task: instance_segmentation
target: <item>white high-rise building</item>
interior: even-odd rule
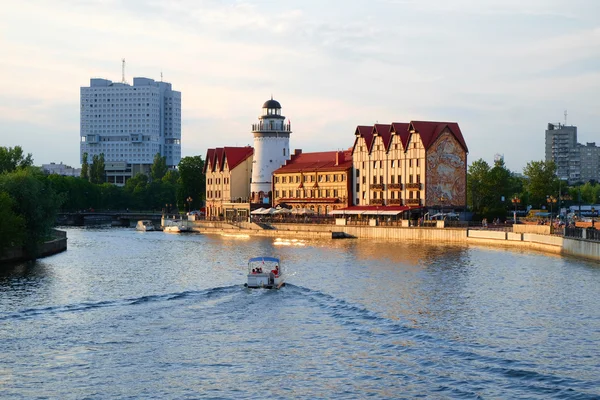
[[[89,87],[81,87],[80,122],[80,162],[84,153],[88,153],[88,163],[91,163],[94,155],[104,154],[106,178],[108,182],[122,185],[129,178],[139,173],[149,174],[154,158],[157,153],[166,158],[167,167],[173,168],[177,166],[181,158],[181,92],[172,90],[171,83],[158,82],[148,78],[135,77],[132,84],[113,82],[109,80],[92,78]]]
[[[273,199],[268,195],[272,190],[272,176],[274,171],[282,166],[290,159],[289,140],[291,132],[291,123],[285,124],[285,117],[281,115],[281,104],[271,98],[263,104],[262,110],[262,114],[259,118],[259,122],[252,125],[252,130],[254,138],[254,155],[252,169],[251,194],[251,202],[256,203],[268,203]]]

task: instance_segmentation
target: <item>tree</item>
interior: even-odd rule
[[[203,172],[204,166],[204,162],[201,156],[183,157],[178,165],[180,177],[177,198],[177,203],[180,208],[183,208],[187,198],[191,196],[192,200],[190,206],[193,209],[198,208],[205,196],[205,176]]]
[[[468,168],[467,177],[468,189],[467,191],[468,201],[471,205],[473,211],[478,213],[481,212],[486,201],[490,196],[491,187],[489,187],[488,176],[491,167],[482,158],[473,162]]]
[[[523,172],[527,179],[524,181],[524,187],[529,195],[530,204],[536,207],[545,206],[547,196],[552,195],[558,198],[558,179],[555,174],[556,170],[556,164],[552,161],[530,161],[525,167]]]
[[[23,149],[19,146],[15,146],[14,148],[8,147],[0,147],[0,173],[8,172],[12,172],[18,169],[24,168],[33,165],[33,161],[31,153],[26,156],[23,155]]]
[[[36,257],[38,253],[39,245],[49,237],[56,218],[56,214],[61,204],[64,200],[64,196],[58,195],[47,178],[39,169],[32,167],[27,167],[11,173],[0,175],[0,192],[6,192],[14,201],[14,213],[23,218],[25,226],[24,235],[24,248],[28,255]]]
[[[105,179],[104,180],[105,170],[105,165],[104,154],[102,153],[99,155],[94,155],[92,159],[92,164],[90,168],[90,182],[95,184],[99,184],[104,183]]]
[[[168,169],[166,162],[166,157],[162,157],[158,152],[154,158],[153,164],[151,168],[151,177],[153,181],[157,181],[162,179],[165,175],[167,173]]]
[[[15,203],[14,201],[7,192],[0,192],[0,256],[2,256],[7,248],[14,247],[21,247],[23,243],[25,235],[25,223],[23,217],[14,212]]]
[[[82,165],[80,177],[86,180],[89,180],[89,169],[88,158],[88,154],[89,153],[85,152],[82,157]]]

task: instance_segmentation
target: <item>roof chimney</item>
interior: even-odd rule
[[[335,165],[338,166],[342,163],[344,163],[345,162],[344,153],[343,151],[337,151],[336,154],[336,161]]]

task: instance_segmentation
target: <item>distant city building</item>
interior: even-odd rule
[[[300,150],[296,150],[286,164],[273,172],[274,205],[284,204],[289,208],[294,208],[299,210],[307,209],[317,214],[327,214],[331,211],[352,205],[352,156],[351,149],[346,151],[332,151],[326,152],[304,153]]]
[[[229,220],[245,220],[249,217],[250,207],[249,199],[253,160],[253,147],[228,147],[212,149],[208,149],[204,166],[204,173],[206,177],[206,219],[214,219],[223,217]]]
[[[589,142],[584,145],[582,144],[578,144],[578,148],[580,157],[580,182],[587,182],[592,180],[596,181],[600,181],[600,147],[596,146],[595,142]]]
[[[553,161],[556,165],[557,169],[556,173],[559,179],[568,181],[570,183],[574,183],[579,181],[581,172],[580,165],[581,160],[577,140],[577,127],[573,126],[567,126],[560,124],[555,124],[549,123],[548,128],[545,132],[545,161]]]
[[[373,126],[358,126],[355,131],[355,142],[352,155],[356,180],[354,189],[355,205],[379,207],[381,211],[390,206],[397,212],[414,208],[464,208],[466,204],[467,147],[458,123],[447,122],[413,121],[408,123],[377,124]]]
[[[50,174],[55,174],[65,176],[70,176],[79,177],[81,173],[81,168],[74,168],[68,165],[66,165],[62,163],[56,164],[57,163],[43,164],[42,169],[45,173]]]
[[[251,202],[256,203],[271,204],[272,198],[272,175],[274,171],[283,165],[290,158],[289,143],[290,134],[292,133],[290,123],[285,124],[285,118],[281,113],[281,106],[279,102],[271,98],[263,104],[262,110],[262,114],[259,118],[259,122],[252,125],[252,130],[254,138],[254,155],[252,172],[251,195]]]
[[[101,79],[91,78],[89,87],[81,87],[80,108],[80,161],[86,152],[90,165],[94,155],[104,154],[106,178],[108,182],[122,185],[131,177],[139,173],[149,174],[156,153],[166,157],[167,166],[173,168],[177,166],[181,158],[181,92],[172,90],[171,83],[157,82],[149,78],[135,77],[132,85]]]
[[[600,181],[600,147],[596,146],[596,142],[589,142],[584,145],[577,142],[577,127],[549,123],[548,128],[545,133],[545,157],[546,161],[554,161],[556,165],[557,169],[556,173],[559,179],[567,181],[570,184],[575,184],[579,182],[587,182],[591,180]]]

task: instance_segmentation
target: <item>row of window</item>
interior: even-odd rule
[[[317,189],[313,190],[309,189],[306,190],[298,189],[295,190],[282,190],[281,192],[278,190],[275,191],[275,198],[332,198],[330,197],[337,198],[339,191],[336,189],[323,189],[319,190]]]
[[[290,183],[311,182],[315,182],[315,179],[319,179],[318,182],[342,182],[346,180],[345,174],[320,174],[317,178],[313,175],[304,175],[301,177],[300,175],[292,176],[274,176],[274,183]]]
[[[382,169],[383,167],[383,160],[377,160],[372,162],[372,165],[373,169]],[[396,165],[401,168],[401,164],[400,161],[402,160],[390,160],[390,167],[395,169]],[[415,163],[414,163],[416,167],[420,167],[420,159],[416,158],[418,159],[414,159]],[[413,167],[413,159],[408,159],[409,165],[407,166],[412,167]],[[365,160],[362,163],[362,169],[365,170],[366,164]],[[356,171],[357,173],[357,178],[359,173],[359,172],[358,168]]]
[[[374,199],[385,199],[384,194],[384,192],[374,191],[371,194],[371,198]],[[401,194],[400,192],[391,191],[390,194],[389,198],[392,199],[402,199]],[[416,199],[420,199],[420,192],[418,191],[413,192],[411,191],[408,198],[411,199],[415,198]],[[362,191],[362,199],[366,199],[366,191]]]
[[[402,182],[402,175],[393,175],[389,176],[389,184],[401,184]],[[380,175],[382,176],[376,177],[378,176],[373,176],[372,184],[385,184],[388,182],[384,182],[384,176]],[[413,179],[413,175],[409,175],[409,181],[406,183],[421,183],[420,180],[420,175],[416,175]],[[366,176],[362,176],[362,184],[366,184]]]
[[[221,184],[221,178],[208,178],[207,181],[207,185],[212,185],[214,180],[214,182],[218,185]],[[227,185],[230,181],[230,179],[226,177],[227,178],[223,178],[223,184]]]
[[[383,150],[384,150],[384,146],[380,144],[376,145],[372,148],[372,151]],[[409,148],[410,148],[412,144],[412,148],[417,148],[418,144],[417,142],[413,142],[413,143],[408,144]],[[359,152],[366,151],[364,146],[358,146],[358,150]],[[393,148],[396,150],[400,148],[402,148],[398,146],[400,145],[395,143]]]

